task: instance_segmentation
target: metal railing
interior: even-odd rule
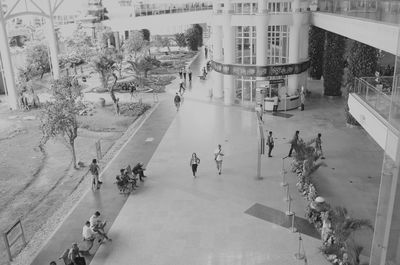
[[[366,81],[365,78],[356,78],[354,85],[354,92],[360,97],[377,112],[384,118],[389,121],[389,115],[391,104],[391,97],[380,89]]]
[[[168,14],[182,13],[209,10],[213,9],[212,2],[196,2],[195,4],[191,3],[187,4],[175,5],[168,5],[166,6],[162,4],[158,5],[151,6],[141,5],[136,5],[134,6],[135,14],[136,17],[143,16],[157,15]]]

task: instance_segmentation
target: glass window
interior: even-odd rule
[[[271,13],[277,13],[288,12],[292,12],[291,9],[291,2],[268,2],[268,11]]]
[[[255,102],[256,84],[256,77],[240,76],[238,76],[234,78],[236,79],[235,83],[236,87],[235,86],[236,92],[236,98],[240,100],[243,103],[245,101]]]
[[[251,27],[247,26],[245,27],[241,26],[236,27],[235,40],[235,62],[239,64],[256,64],[256,31],[254,26]]]
[[[285,25],[272,25],[268,27],[267,38],[267,64],[282,64],[287,63],[288,59],[288,51],[289,47],[288,43],[289,39],[289,26]]]

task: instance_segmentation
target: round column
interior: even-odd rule
[[[230,0],[225,0],[224,2],[223,27],[222,25],[223,31],[223,50],[224,64],[234,64],[234,29],[231,25],[231,15],[232,9],[231,5]],[[234,102],[234,95],[235,95],[234,91],[235,87],[234,84],[234,76],[230,75],[224,75],[223,81],[224,89],[224,101],[225,105],[232,105]]]
[[[213,25],[212,28],[212,60],[221,62],[222,60],[223,62],[222,51],[222,38],[221,40],[222,32],[222,27],[218,25]],[[213,88],[213,94],[215,98],[222,98],[223,96],[223,75],[217,72],[213,72],[213,77],[215,86]]]
[[[267,44],[266,46],[267,40],[266,38],[267,34],[268,18],[266,15],[267,5],[265,0],[258,0],[258,12],[256,15],[256,64],[260,66],[262,66],[266,65],[267,61]],[[257,77],[256,80],[266,80],[266,77]]]
[[[53,16],[53,12],[51,6],[51,2],[52,1],[48,0],[49,13],[48,26],[49,48],[50,52],[53,75],[53,79],[58,79],[60,71],[59,68],[58,51],[56,34],[54,26]]]
[[[18,100],[15,81],[14,70],[12,64],[10,52],[8,44],[8,39],[5,22],[4,15],[0,0],[0,51],[4,77],[5,83],[5,89],[8,96],[8,103],[10,108],[14,110],[18,109]]]

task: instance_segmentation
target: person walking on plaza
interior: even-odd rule
[[[277,112],[278,108],[279,100],[279,98],[276,94],[273,98],[273,103],[274,101],[273,108],[273,112]]]
[[[256,107],[256,112],[258,112],[259,116],[261,122],[263,123],[263,105],[261,104],[257,104]]]
[[[290,143],[291,145],[290,150],[288,156],[289,157],[291,157],[293,149],[294,149],[295,145],[297,145],[299,141],[299,131],[297,130],[294,135]]]
[[[182,96],[185,91],[184,82],[182,78],[179,80],[179,92],[181,96]]]
[[[304,111],[305,97],[305,93],[303,85],[301,88],[300,97],[301,107],[301,111]]]
[[[200,163],[200,159],[198,158],[196,153],[193,153],[190,160],[190,165],[192,169],[193,177],[196,177],[197,168]]]
[[[179,78],[182,79],[183,78],[183,74],[182,67],[179,71]]]
[[[325,157],[323,155],[322,146],[321,133],[318,133],[318,134],[315,140],[315,147],[316,153],[318,157],[321,157],[321,159],[325,159]]]
[[[96,189],[100,189],[100,184],[102,184],[102,183],[99,178],[99,175],[100,169],[97,163],[97,160],[95,159],[93,159],[92,162],[89,167],[89,171],[91,172],[92,176],[92,183]]]
[[[204,50],[206,60],[208,56],[208,49],[205,45]]]
[[[181,100],[180,96],[179,96],[177,92],[174,98],[174,101],[177,111],[179,111]]]
[[[222,165],[224,153],[223,154],[221,146],[222,145],[218,144],[218,148],[215,150],[214,155],[214,160],[215,160],[219,176],[220,174],[221,176],[222,169]]]
[[[187,72],[185,68],[183,68],[183,77],[186,82],[186,78]]]
[[[192,71],[190,67],[188,69],[188,77],[190,83],[192,80]]]
[[[268,157],[272,157],[271,152],[274,146],[274,142],[272,134],[272,131],[269,131],[269,134],[267,138],[267,143],[266,143],[268,147]]]

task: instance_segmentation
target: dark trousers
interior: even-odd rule
[[[195,173],[196,175],[198,165],[197,164],[193,164],[191,165],[192,167],[193,176],[195,176]]]
[[[190,82],[192,79],[192,73],[189,73],[188,76]]]
[[[179,73],[180,78],[182,78],[183,73]]]
[[[294,151],[294,146],[292,143],[290,149],[288,156],[291,157],[292,153],[293,149]]]
[[[274,146],[273,144],[269,144],[268,147],[269,148],[268,151],[268,155],[270,158],[272,150]]]
[[[305,110],[304,109],[304,103],[301,103],[301,111]]]
[[[186,73],[183,73],[183,76],[186,81]]]
[[[279,105],[273,105],[273,112],[277,112],[278,106]]]

